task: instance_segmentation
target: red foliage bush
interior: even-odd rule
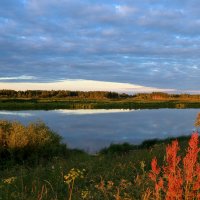
[[[185,157],[182,160],[181,157],[177,155],[179,150],[180,150],[179,145],[177,140],[173,141],[171,145],[167,145],[166,152],[165,164],[161,167],[158,166],[156,157],[152,160],[151,165],[152,170],[149,174],[150,179],[153,181],[154,185],[153,198],[157,200],[162,199],[171,200],[175,199],[177,200],[188,199],[186,200],[195,199],[200,199],[200,164],[198,161],[198,154],[200,150],[198,146],[199,140],[198,132],[192,134],[189,144]]]

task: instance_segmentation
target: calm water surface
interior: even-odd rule
[[[0,111],[0,119],[17,120],[25,124],[34,121],[41,120],[45,122],[50,128],[58,133],[63,137],[63,141],[67,143],[70,148],[76,148],[83,149],[89,152],[95,152],[106,146],[108,146],[112,143],[120,143],[127,142],[137,144],[147,139],[158,138],[165,138],[173,136],[186,135],[190,134],[194,129],[193,125],[197,114],[200,110],[198,109],[160,109],[150,110],[146,109],[144,110],[67,110],[37,111]]]

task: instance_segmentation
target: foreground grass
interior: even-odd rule
[[[150,162],[155,153],[148,150],[137,150],[128,154],[124,154],[120,156],[114,155],[103,155],[93,156],[78,152],[71,152],[69,157],[58,157],[54,158],[50,161],[44,163],[40,162],[39,165],[31,166],[25,164],[23,165],[18,165],[7,167],[1,170],[0,176],[2,181],[0,187],[1,195],[1,199],[64,199],[68,199],[69,195],[68,185],[64,181],[64,175],[68,175],[68,174],[72,168],[78,169],[82,172],[84,168],[83,178],[77,177],[74,184],[73,195],[73,199],[117,199],[113,196],[117,194],[119,189],[119,196],[124,197],[129,197],[129,199],[140,199],[142,194],[145,190],[145,180],[147,177],[146,171],[150,169],[147,167],[141,168],[143,162],[146,166],[150,166]],[[10,183],[6,183],[5,181],[12,177],[15,179]],[[159,154],[156,156],[161,156],[160,151],[164,149],[159,146]]]
[[[70,193],[72,198],[76,200],[85,199],[93,199],[97,200],[108,199],[145,199],[146,189],[151,186],[148,174],[150,169],[152,158],[156,156],[159,164],[162,165],[164,159],[165,149],[170,140],[165,140],[167,141],[147,142],[140,146],[122,145],[113,145],[108,149],[103,151],[97,155],[89,155],[83,152],[76,150],[69,150],[63,155],[58,155],[48,159],[42,158],[38,161],[29,163],[29,161],[18,164],[11,161],[1,167],[0,176],[0,199],[5,200],[23,200],[46,199],[44,200],[54,199],[59,200],[70,199]],[[184,137],[180,139],[181,149],[186,149],[188,138]],[[80,170],[80,173],[73,173],[73,167],[75,172]],[[184,154],[183,150],[180,154]]]

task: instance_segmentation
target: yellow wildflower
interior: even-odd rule
[[[3,179],[3,183],[6,184],[11,184],[18,178],[14,177],[9,177],[11,178]]]

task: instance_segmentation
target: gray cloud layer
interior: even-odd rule
[[[37,78],[30,81],[39,81],[50,82],[65,79],[83,79],[133,83],[152,87],[181,89],[190,90],[198,90],[200,70],[200,9],[198,0],[171,0],[167,1],[163,0],[124,0],[119,1],[105,0],[59,0],[1,0],[0,5],[0,77],[32,76]],[[3,81],[10,81],[8,78]]]

